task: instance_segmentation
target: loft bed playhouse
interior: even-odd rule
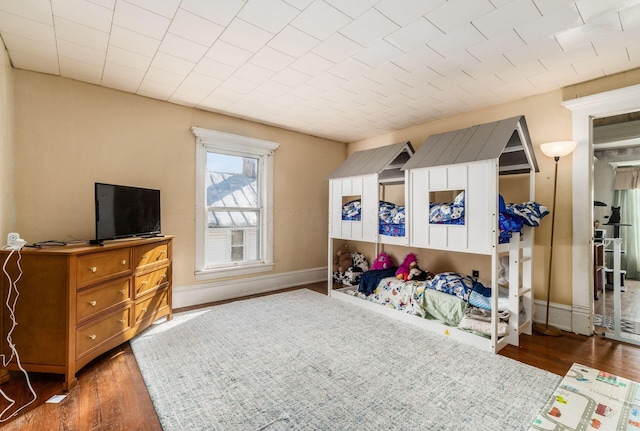
[[[519,334],[531,334],[533,306],[532,287],[532,262],[533,228],[548,211],[534,202],[534,175],[538,168],[524,116],[517,116],[503,120],[430,136],[416,152],[409,142],[355,152],[329,176],[329,295],[443,334],[491,352],[497,352],[508,344],[519,345]],[[333,264],[337,251],[347,240],[375,244],[375,257],[388,244],[407,247],[407,255],[413,249],[438,250],[487,256],[491,261],[491,279],[481,283],[475,278],[453,272],[441,273],[426,281],[404,281],[385,271],[364,271],[356,285],[334,289]],[[499,192],[499,175],[528,174],[529,201],[521,204],[505,204]],[[393,203],[388,196],[403,202]],[[477,328],[478,316],[483,325]]]

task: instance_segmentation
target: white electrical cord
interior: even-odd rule
[[[0,354],[2,361],[2,366],[5,367],[15,358],[18,369],[24,374],[26,382],[33,397],[33,399],[22,406],[5,418],[5,414],[16,404],[15,400],[6,395],[4,391],[0,388],[0,394],[9,404],[0,414],[0,423],[4,422],[15,416],[22,410],[33,403],[37,399],[37,395],[31,384],[28,373],[22,366],[16,347],[13,343],[12,338],[12,334],[15,328],[18,324],[15,317],[15,310],[19,294],[17,283],[22,276],[23,272],[20,263],[22,256],[19,248],[13,248],[7,257],[3,265],[3,272],[9,281],[7,296],[5,304],[8,311],[12,324],[10,329],[7,334],[7,343],[11,351],[11,356],[7,359],[5,354]],[[16,279],[12,280],[10,275],[6,269],[7,264],[16,251],[18,255],[16,263],[19,273]]]

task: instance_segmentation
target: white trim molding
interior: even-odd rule
[[[640,84],[615,90],[565,101],[561,104],[572,112],[573,140],[578,143],[573,155],[573,193],[572,204],[573,208],[572,255],[572,319],[571,330],[578,334],[593,335],[593,267],[592,246],[593,224],[593,142],[592,119],[640,110]]]
[[[188,286],[173,287],[173,305],[174,309],[185,307],[205,304],[213,302],[243,297],[311,283],[327,282],[327,267],[310,269],[250,277],[220,281],[215,281],[207,283]]]

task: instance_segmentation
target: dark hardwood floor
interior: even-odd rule
[[[63,430],[68,431],[127,430],[162,430],[160,424],[141,376],[129,343],[125,343],[93,361],[78,373],[78,385],[69,391],[66,398],[58,404],[45,403],[52,395],[62,393],[62,378],[56,375],[33,373],[29,374],[34,388],[38,395],[37,401],[15,418],[0,424],[1,431],[42,431]],[[562,337],[549,337],[537,335],[521,336],[519,347],[507,346],[499,354],[563,376],[574,362],[606,371],[636,381],[640,381],[640,348],[597,336],[587,337],[565,332]],[[27,388],[21,374],[12,372],[12,379],[0,387],[10,397],[16,399],[18,407],[29,401]],[[305,287],[326,294],[326,283],[317,283]],[[0,396],[0,410],[4,410],[8,403]],[[5,419],[12,410],[2,415]]]

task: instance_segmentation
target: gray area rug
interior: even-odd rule
[[[491,354],[442,336],[309,290],[299,290],[235,302],[186,313],[177,313],[172,321],[154,325],[130,342],[163,428],[168,431],[177,430],[439,430],[527,430],[554,391],[562,377],[498,355]]]

